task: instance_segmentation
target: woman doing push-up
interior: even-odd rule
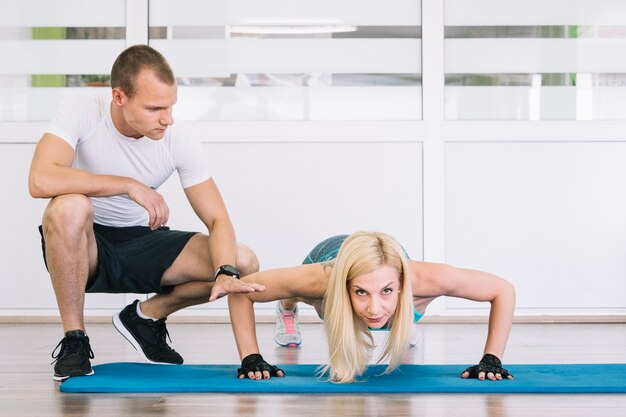
[[[229,295],[229,308],[233,330],[242,363],[239,373],[239,378],[262,379],[285,375],[282,370],[265,362],[259,352],[256,336],[253,302],[283,301],[279,306],[279,315],[289,307],[295,311],[295,303],[302,302],[313,306],[323,321],[329,349],[328,361],[322,370],[332,382],[347,383],[355,381],[366,369],[374,348],[372,330],[387,329],[389,333],[379,361],[388,360],[387,373],[398,367],[407,349],[413,323],[421,317],[430,303],[439,296],[450,296],[491,303],[487,338],[481,361],[461,373],[461,377],[496,380],[512,378],[501,362],[511,328],[515,303],[515,288],[507,281],[491,274],[474,270],[455,268],[447,265],[409,260],[401,246],[390,235],[374,232],[358,232],[349,236],[343,235],[330,238],[319,244],[299,266],[262,271],[242,278],[243,282],[263,284],[266,289],[262,292]]]

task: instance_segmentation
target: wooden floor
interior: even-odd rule
[[[96,416],[183,416],[187,417],[240,416],[306,417],[311,416],[421,416],[516,417],[520,416],[581,417],[626,416],[626,395],[482,395],[478,394],[396,395],[261,395],[185,394],[62,394],[52,379],[51,353],[61,337],[60,325],[55,324],[0,324],[3,348],[0,364],[0,417],[55,416],[77,417]],[[504,363],[626,363],[626,323],[607,324],[515,324]],[[454,363],[473,364],[480,358],[485,332],[485,324],[431,324],[419,324],[420,344],[409,352],[407,363]],[[175,346],[188,363],[239,363],[229,324],[191,324],[175,323],[168,326]],[[259,329],[261,348],[266,359],[274,363],[321,363],[327,354],[321,326],[317,324],[302,325],[304,341],[300,348],[279,348],[272,340],[272,325],[260,324]],[[91,324],[88,329],[96,356],[94,364],[116,361],[140,361],[135,352],[110,324]]]

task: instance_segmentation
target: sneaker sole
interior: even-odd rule
[[[176,365],[171,363],[163,362],[156,362],[149,359],[142,350],[140,345],[133,336],[123,323],[119,317],[119,313],[116,313],[113,317],[112,322],[117,331],[126,339],[147,363],[155,364]]]
[[[57,382],[63,382],[71,377],[90,376],[94,375],[95,373],[96,372],[92,370],[90,373],[86,374],[78,374],[74,375],[64,376],[53,375],[53,380]]]
[[[279,342],[275,337],[274,339],[275,343],[282,347],[296,347],[301,345],[302,341],[295,343],[283,343]]]

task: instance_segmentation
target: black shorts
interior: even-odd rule
[[[112,227],[94,224],[94,231],[98,252],[98,265],[95,275],[89,278],[86,288],[86,292],[93,293],[136,293],[140,294],[155,293],[167,293],[172,291],[173,287],[169,286],[161,286],[162,276],[182,251],[189,240],[197,233],[171,230],[167,227],[161,227],[155,230],[143,226],[125,227]],[[45,242],[41,226],[39,226],[41,236],[43,254],[46,265]]]

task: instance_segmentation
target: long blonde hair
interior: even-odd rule
[[[354,312],[348,291],[348,283],[356,277],[373,271],[384,265],[390,265],[398,271],[401,290],[396,310],[390,320],[389,333],[384,349],[377,363],[389,358],[389,364],[384,373],[389,373],[398,367],[409,344],[409,335],[413,319],[412,292],[407,260],[401,247],[397,241],[386,234],[375,232],[357,232],[346,238],[339,251],[328,284],[324,301],[324,327],[328,339],[329,353],[328,363],[320,370],[323,374],[328,373],[329,380],[338,383],[351,383],[365,371],[375,346],[371,332]]]

